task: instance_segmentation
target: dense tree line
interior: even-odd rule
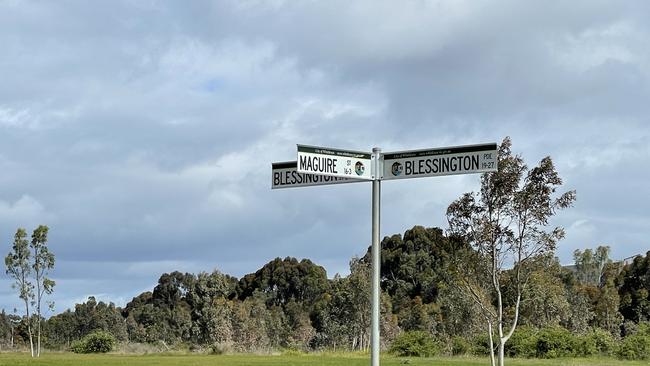
[[[257,271],[238,279],[218,271],[196,274],[176,272],[163,274],[152,291],[137,295],[123,308],[90,297],[87,301],[44,321],[44,343],[48,348],[66,349],[75,341],[97,330],[106,331],[122,342],[154,343],[172,347],[179,345],[202,349],[242,351],[266,351],[276,349],[312,349],[363,350],[369,346],[370,267],[368,255],[350,260],[350,274],[344,278],[338,275],[328,279],[324,268],[306,259],[276,258]],[[650,319],[650,252],[625,266],[611,261],[606,246],[594,250],[576,251],[575,266],[563,268],[551,252],[529,263],[530,277],[522,297],[520,323],[526,331],[556,327],[578,334],[587,334],[597,328],[619,339]],[[465,259],[472,260],[471,249],[467,243],[445,235],[441,229],[416,226],[402,234],[385,237],[382,242],[382,310],[381,325],[383,346],[387,347],[401,332],[422,330],[451,348],[451,340],[464,339],[469,341],[484,336],[485,330],[481,310],[453,279],[455,257],[462,252]],[[0,313],[0,345],[3,349],[29,344],[26,318],[4,312]],[[508,270],[501,283],[506,313],[514,308],[516,293],[512,279],[515,272]]]

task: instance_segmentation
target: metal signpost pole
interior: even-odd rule
[[[372,289],[371,310],[372,314],[371,319],[371,366],[379,366],[380,362],[379,358],[380,354],[380,267],[381,264],[380,257],[381,250],[379,240],[380,230],[380,196],[381,184],[380,177],[381,177],[379,160],[381,155],[381,148],[373,148],[372,163],[374,167],[374,175],[372,183],[372,247],[371,251],[372,259]]]

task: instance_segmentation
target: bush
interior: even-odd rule
[[[650,359],[650,336],[645,335],[640,332],[638,333],[624,338],[617,352],[617,355],[619,358],[631,360],[641,360]]]
[[[72,352],[77,353],[104,353],[109,352],[113,349],[116,344],[116,340],[114,336],[107,332],[103,331],[99,331],[87,335],[80,340],[73,343],[71,347]]]
[[[489,336],[486,334],[482,334],[477,336],[472,339],[472,343],[471,354],[478,356],[489,356],[490,352]]]
[[[504,352],[507,357],[540,358],[609,356],[617,354],[617,343],[613,336],[607,331],[597,328],[583,335],[575,335],[563,327],[552,327],[537,329],[527,326],[522,326],[517,328],[510,339],[506,342]],[[471,354],[478,356],[488,356],[490,351],[488,335],[480,335],[472,339]],[[637,336],[643,334],[646,328],[641,327],[641,331],[637,332]],[[637,348],[630,346],[631,350]],[[456,347],[454,342],[451,347]]]
[[[616,349],[616,342],[610,333],[600,328],[596,328],[585,334],[576,338],[575,345],[574,356],[580,357],[601,356],[611,356]]]
[[[636,333],[641,335],[648,336],[650,337],[650,322],[643,321],[645,322],[640,322],[636,331]]]
[[[616,348],[616,342],[610,333],[601,329],[594,329],[583,335],[575,335],[564,328],[558,327],[552,327],[539,330],[526,326],[522,326],[516,330],[510,340],[506,343],[505,350],[505,354],[510,357],[541,358],[574,357],[607,356],[612,355]]]
[[[571,357],[575,355],[576,343],[576,338],[566,329],[559,327],[541,329],[537,336],[536,347],[536,357],[541,358]]]
[[[391,347],[389,352],[399,356],[429,357],[434,356],[438,353],[439,348],[429,333],[422,331],[409,331],[401,334],[396,338]]]
[[[219,344],[215,344],[210,347],[210,354],[217,355],[228,354],[230,354],[234,353],[233,349],[233,345],[230,343],[217,343]]]
[[[505,345],[504,353],[509,357],[520,357],[531,358],[536,357],[537,351],[537,330],[528,326],[521,326],[516,329],[512,336]]]
[[[469,342],[465,339],[457,336],[452,338],[452,345],[451,350],[453,355],[463,355],[467,354],[470,350],[471,346]]]

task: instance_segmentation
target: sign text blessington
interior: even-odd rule
[[[320,175],[301,173],[297,171],[297,161],[289,161],[291,162],[272,163],[272,189],[289,188],[307,186],[323,185],[343,183],[348,183],[361,182],[362,180],[323,175]]]
[[[338,177],[370,180],[373,178],[371,166],[371,154],[364,152],[352,151],[302,145],[297,145],[297,172],[302,173]]]
[[[406,151],[384,154],[384,171],[383,180],[451,175],[488,172],[497,170],[497,147],[495,143],[472,145],[431,149]]]

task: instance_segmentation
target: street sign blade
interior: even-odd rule
[[[301,145],[297,145],[297,171],[301,173],[367,180],[372,180],[374,176],[374,172],[372,172],[371,153],[356,151]]]
[[[487,143],[489,144],[470,145],[429,149],[407,151],[388,153],[383,155],[384,166],[383,171],[383,180],[465,174],[490,172],[497,170],[497,143]]]
[[[297,161],[290,161],[286,162],[272,163],[272,189],[292,188],[299,187],[336,184],[343,183],[350,183],[363,182],[364,180],[311,174],[301,173],[297,171]]]

